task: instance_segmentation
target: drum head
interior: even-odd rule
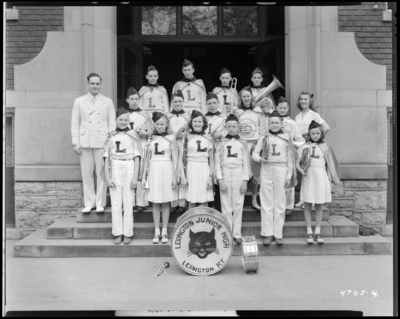
[[[198,207],[189,210],[179,219],[174,229],[171,241],[171,247],[172,253],[178,264],[183,270],[193,275],[205,276],[215,274],[224,268],[228,262],[233,252],[233,238],[227,221],[221,213],[211,208],[205,207]]]
[[[256,124],[251,120],[247,118],[240,121],[239,125],[243,126],[243,128],[240,128],[239,132],[238,133],[240,137],[244,138],[248,138],[253,137],[256,132]]]

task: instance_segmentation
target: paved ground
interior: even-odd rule
[[[173,258],[13,258],[12,245],[18,241],[10,240],[6,244],[6,311],[45,310],[133,310],[137,311],[160,310],[164,315],[169,310],[213,311],[218,310],[353,310],[362,311],[364,315],[393,316],[393,256],[296,256],[260,257],[260,269],[258,274],[244,274],[240,257],[232,257],[226,267],[214,276],[200,277],[188,275],[179,268]],[[168,276],[153,277],[164,261],[170,261],[171,267],[168,271]]]

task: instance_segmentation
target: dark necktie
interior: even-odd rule
[[[151,84],[149,83],[145,85],[148,87],[158,87],[159,85],[158,83],[154,84]]]
[[[169,135],[167,132],[161,133],[161,134],[157,132],[153,134],[157,136],[162,136],[163,137]]]
[[[233,136],[229,134],[228,134],[224,137],[228,139],[233,139],[233,138],[238,140],[239,138],[240,140],[240,136],[239,135],[235,135]]]
[[[131,130],[127,127],[125,129],[121,129],[117,127],[116,130],[116,132],[127,132]]]
[[[204,116],[213,116],[222,114],[218,111],[214,113],[210,112],[209,112]]]
[[[193,131],[190,132],[190,134],[197,135],[202,135],[200,136],[205,135],[205,132],[203,130],[199,132],[193,130]]]
[[[269,129],[269,133],[276,136],[276,135],[284,133],[282,130],[283,129],[278,130],[280,131],[274,132],[270,130]]]
[[[193,76],[193,78],[189,79],[188,79],[184,77],[181,81],[186,82],[193,82],[197,80],[197,78]]]
[[[178,118],[179,116],[179,114],[183,114],[186,112],[184,110],[176,111],[177,110],[173,110],[172,109],[171,114],[176,114],[177,116]]]
[[[128,109],[132,112],[136,112],[143,111],[139,108],[141,107],[139,107],[135,109]]]

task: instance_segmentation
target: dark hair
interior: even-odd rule
[[[310,130],[308,130],[306,134],[305,133],[304,137],[307,143],[308,142],[312,142],[313,140],[311,138],[310,134]],[[319,140],[322,140],[324,137],[324,131],[322,127],[317,127],[315,128],[319,128],[321,132],[321,135]]]
[[[202,131],[205,131],[206,130],[208,126],[208,122],[206,117],[202,114],[201,115],[201,116],[203,120],[203,124]],[[192,125],[192,122],[194,118],[191,118],[189,122],[188,126],[191,131],[194,131],[194,129]]]
[[[157,130],[155,126],[155,123],[163,117],[166,119],[166,128],[165,132],[169,133],[169,126],[170,122],[168,117],[164,114],[161,112],[158,113],[162,113],[162,116],[154,122],[154,121],[153,119],[154,125],[153,135],[154,134],[158,133],[157,132]]]
[[[90,78],[93,77],[99,77],[100,79],[100,83],[102,80],[102,78],[96,73],[90,73],[87,77],[87,82],[89,83]]]
[[[310,99],[310,104],[309,106],[310,110],[314,111],[314,102],[315,104],[314,98],[314,94],[308,91],[305,91],[301,92],[298,98],[297,104],[296,105],[301,112],[303,109],[300,104],[300,99],[301,95],[308,95]]]

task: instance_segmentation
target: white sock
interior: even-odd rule
[[[158,235],[159,237],[160,233],[160,229],[159,228],[155,228],[155,235]]]
[[[252,201],[253,205],[258,205],[257,200],[257,193],[256,195],[252,195]]]
[[[315,230],[315,234],[320,234],[320,227],[316,227]]]
[[[307,235],[314,233],[312,232],[312,228],[311,227],[307,227]]]
[[[168,233],[167,232],[167,228],[162,228],[162,235],[166,234],[165,235]]]

